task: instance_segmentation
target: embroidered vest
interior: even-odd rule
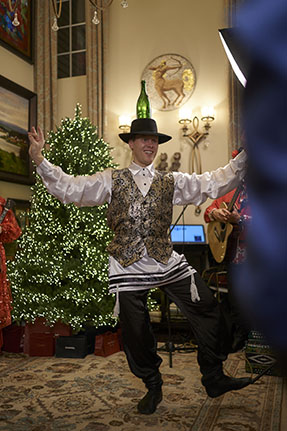
[[[126,168],[121,170],[114,170],[112,174],[112,198],[107,213],[107,221],[109,226],[115,234],[114,238],[108,246],[107,251],[124,267],[125,267],[141,259],[144,254],[144,247],[146,247],[148,255],[153,258],[162,263],[167,263],[172,251],[172,245],[168,233],[169,228],[172,221],[172,211],[173,207],[172,203],[174,188],[174,179],[172,173],[155,172],[154,179],[146,196],[144,197],[138,188],[129,169]]]

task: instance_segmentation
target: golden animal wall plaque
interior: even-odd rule
[[[196,76],[195,71],[191,63],[185,58],[177,54],[166,54],[155,58],[144,69],[141,79],[146,81],[146,87],[148,96],[151,103],[151,108],[154,109],[164,111],[175,110],[185,104],[192,94],[195,88],[196,82]]]

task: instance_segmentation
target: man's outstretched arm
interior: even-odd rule
[[[43,133],[41,128],[36,129],[32,127],[32,131],[28,134],[30,142],[29,154],[37,166],[37,172],[41,177],[43,182],[49,193],[65,204],[74,203],[78,206],[90,206],[101,205],[106,202],[110,202],[111,192],[111,169],[88,176],[75,176],[66,174],[59,166],[55,166],[44,158],[42,152],[45,142]]]
[[[194,173],[190,174],[178,172],[174,172],[175,184],[175,189],[173,201],[174,205],[184,205],[188,204],[201,205],[208,198],[215,199],[226,194],[238,186],[240,182],[246,175],[247,161],[247,156],[244,150],[225,166],[210,172],[205,172],[202,174],[198,174]]]

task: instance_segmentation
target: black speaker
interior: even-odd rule
[[[56,338],[56,347],[55,356],[65,358],[84,358],[89,353],[88,348],[88,343],[86,335],[75,335],[73,336],[60,336]]]

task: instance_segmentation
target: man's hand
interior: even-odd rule
[[[228,222],[232,224],[238,224],[240,220],[240,216],[236,207],[234,207],[234,209],[230,215],[228,219]]]
[[[45,142],[43,133],[40,127],[38,127],[37,132],[33,126],[31,132],[28,132],[28,135],[30,143],[29,152],[30,156],[37,166],[44,160],[44,158],[41,152],[44,147]]]
[[[226,223],[228,222],[228,219],[231,213],[225,208],[220,208],[218,209],[214,209],[212,212],[212,216],[214,219],[214,220]]]
[[[215,209],[212,211],[212,215],[214,219],[214,220],[219,221],[225,223],[238,224],[239,220],[241,219],[236,207],[232,212],[232,213],[225,208],[218,208],[220,209]]]

